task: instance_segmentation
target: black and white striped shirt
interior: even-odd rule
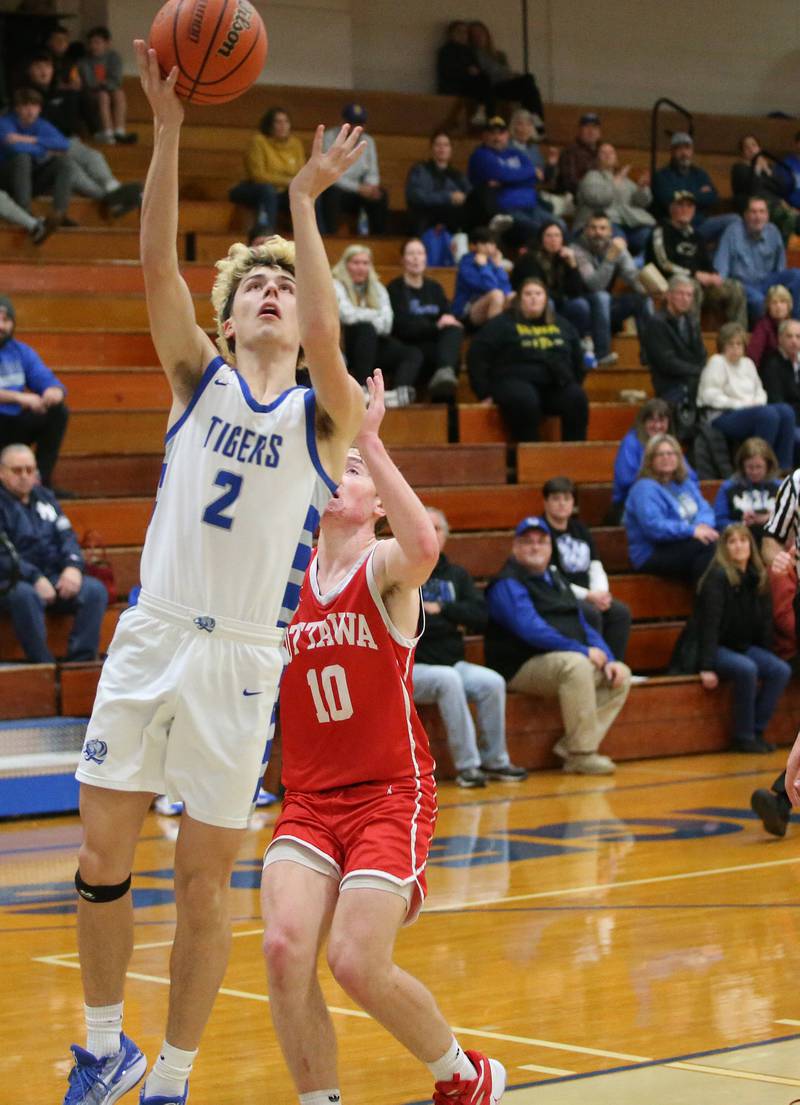
[[[777,492],[773,512],[763,531],[765,536],[769,536],[784,546],[791,535],[794,537],[796,550],[800,555],[800,467],[784,478]]]

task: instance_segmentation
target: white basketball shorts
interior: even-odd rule
[[[184,802],[186,812],[198,821],[225,828],[245,828],[269,752],[274,728],[274,708],[284,663],[283,631],[192,611],[141,592],[138,604],[122,613],[102,673],[76,776],[80,782],[110,789],[161,794]]]

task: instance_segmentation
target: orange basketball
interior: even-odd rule
[[[168,0],[155,16],[150,31],[149,46],[156,50],[161,70],[165,77],[175,65],[180,71],[175,89],[180,98],[199,104],[221,104],[236,98],[254,83],[262,70],[267,54],[267,33],[260,15],[248,0]]]

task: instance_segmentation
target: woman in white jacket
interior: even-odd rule
[[[783,470],[792,469],[795,437],[795,417],[792,407],[784,403],[770,404],[754,363],[745,355],[746,333],[738,323],[730,322],[721,327],[717,341],[718,352],[711,357],[700,375],[697,399],[698,406],[705,409],[706,416],[727,438],[739,442],[751,436],[761,437],[771,445]]]
[[[363,245],[349,245],[332,270],[344,341],[344,349],[349,373],[366,388],[366,381],[378,366],[393,383],[393,389],[385,392],[384,400],[387,407],[405,406],[414,402],[416,395],[414,387],[423,363],[423,353],[419,348],[405,344],[391,336],[393,312],[388,293],[374,269],[371,250]]]

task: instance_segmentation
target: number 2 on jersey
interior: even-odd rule
[[[318,722],[323,723],[346,720],[353,715],[353,708],[347,683],[345,670],[339,665],[329,665],[318,674],[313,668],[307,672],[307,679],[312,695]]]
[[[202,517],[203,521],[227,530],[231,530],[234,518],[222,512],[232,505],[238,497],[241,491],[243,480],[243,476],[224,470],[219,470],[214,480],[214,485],[228,489],[207,506]]]

